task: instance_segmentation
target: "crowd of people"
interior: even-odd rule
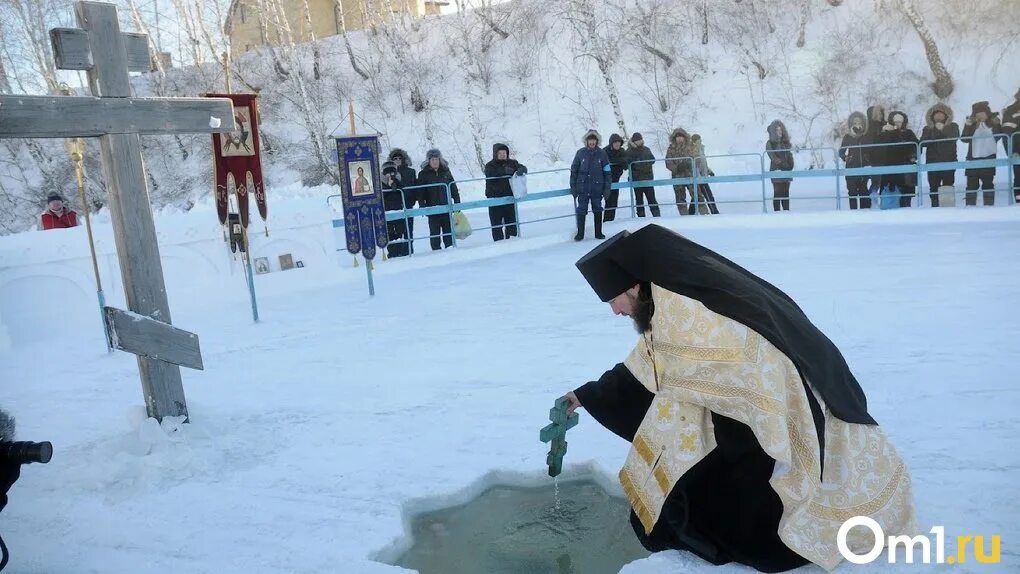
[[[961,130],[949,105],[937,103],[926,112],[920,139],[911,128],[907,114],[899,110],[888,111],[879,104],[850,114],[838,153],[846,168],[916,166],[921,152],[926,164],[958,161],[957,144],[962,138],[967,147],[966,160],[996,159],[999,145],[1020,155],[1020,89],[1001,113],[993,112],[988,101],[974,102]],[[599,132],[591,129],[583,136],[583,146],[577,151],[570,168],[570,190],[574,199],[578,242],[584,238],[588,212],[593,213],[595,238],[603,239],[603,222],[614,220],[619,203],[619,190],[610,188],[628,172],[633,189],[637,217],[662,216],[654,185],[641,185],[655,180],[654,165],[658,160],[639,132],[627,139],[614,132],[604,148]],[[384,209],[390,211],[460,204],[460,192],[446,160],[438,149],[428,150],[424,163],[416,169],[407,151],[395,147],[382,165]],[[871,209],[873,197],[879,197],[883,207],[909,207],[916,194],[916,167],[899,173],[845,176],[850,209]],[[664,162],[672,180],[715,175],[708,164],[701,136],[678,127],[671,131]],[[513,197],[510,178],[528,173],[527,167],[511,157],[510,147],[502,142],[493,145],[492,159],[484,165],[486,199]],[[769,171],[793,171],[795,164],[794,147],[785,124],[777,118],[768,125],[765,152],[769,160]],[[673,185],[675,204],[680,215],[720,213],[709,183]],[[966,168],[965,204],[977,205],[979,189],[985,206],[995,204],[995,167]],[[388,222],[388,256],[397,257],[413,254],[414,217]],[[519,235],[514,203],[488,207],[493,241],[499,241]],[[44,230],[77,226],[77,212],[66,207],[60,194],[51,194],[40,224]],[[927,175],[933,208],[955,200],[955,170],[928,170]],[[449,213],[427,215],[431,248],[437,250],[453,246],[453,229]],[[791,178],[771,176],[774,211],[789,211]],[[1014,165],[1014,198],[1020,202],[1020,165]]]
[[[457,205],[461,202],[459,190],[448,164],[438,149],[429,150],[419,172],[414,169],[409,155],[404,149],[394,148],[381,167],[383,181],[382,190],[385,211],[393,211],[449,205],[450,201]],[[513,196],[509,178],[514,175],[525,175],[528,167],[509,157],[510,147],[498,142],[493,147],[493,158],[485,166],[485,195],[488,199]],[[412,217],[387,222],[390,245],[386,248],[390,258],[413,254],[414,221]],[[488,207],[493,240],[498,241],[519,235],[514,204],[510,204]],[[453,246],[453,231],[449,213],[427,215],[432,251]]]
[[[959,161],[957,147],[961,137],[967,148],[966,161],[996,159],[999,145],[1008,153],[1011,148],[1014,155],[1020,153],[1020,89],[1013,100],[1001,113],[993,112],[988,101],[974,102],[961,130],[951,107],[942,103],[933,104],[926,112],[920,139],[910,127],[907,114],[898,110],[887,112],[882,106],[870,106],[866,113],[852,112],[847,121],[847,133],[842,139],[839,155],[848,167],[917,165],[919,149],[924,155],[925,165]],[[847,176],[846,181],[851,209],[871,208],[871,195],[876,192],[903,207],[909,207],[916,193],[916,169],[903,172],[872,176]],[[983,205],[995,205],[995,167],[966,168],[965,205],[977,206],[979,189]],[[932,208],[938,207],[955,196],[956,170],[928,170],[927,175]],[[1020,202],[1020,166],[1014,165],[1014,197]]]

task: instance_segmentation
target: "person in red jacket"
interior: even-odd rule
[[[48,204],[48,208],[41,216],[41,225],[43,230],[74,227],[78,225],[77,218],[77,213],[73,210],[65,207],[63,203],[63,198],[58,194],[52,194],[47,198]]]

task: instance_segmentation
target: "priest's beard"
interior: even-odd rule
[[[651,329],[651,323],[654,312],[654,304],[650,284],[646,283],[641,283],[637,296],[633,297],[633,312],[631,316],[634,323],[635,328],[639,334],[643,334],[647,332]]]

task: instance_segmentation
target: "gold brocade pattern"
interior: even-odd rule
[[[792,362],[766,339],[744,325],[713,312],[699,302],[652,285],[656,309],[650,333],[640,339],[624,364],[655,397],[639,428],[620,476],[621,484],[646,532],[650,532],[659,518],[666,497],[681,477],[716,447],[712,411],[750,426],[765,452],[778,462],[770,483],[784,505],[778,533],[787,546],[810,561],[831,571],[843,560],[836,547],[836,533],[844,520],[857,515],[869,516],[881,524],[886,535],[913,534],[913,506],[909,472],[879,426],[850,424],[833,417],[818,396],[826,421],[825,481],[819,481],[821,466],[814,423],[800,376]],[[874,540],[864,529],[853,529],[847,539],[851,549],[867,552]]]

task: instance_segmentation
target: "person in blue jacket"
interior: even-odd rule
[[[610,192],[612,167],[607,153],[600,146],[601,138],[597,130],[588,130],[583,139],[585,146],[578,150],[571,166],[570,189],[575,201],[577,230],[574,240],[581,241],[584,237],[587,213],[589,203],[594,217],[595,238],[605,239],[602,229],[603,197]]]

